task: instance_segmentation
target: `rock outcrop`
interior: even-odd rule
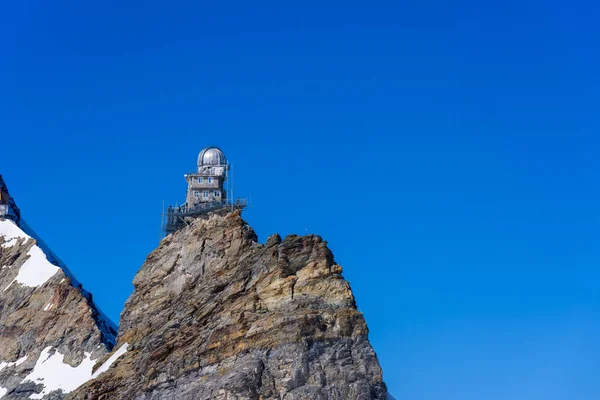
[[[268,399],[290,400],[311,399],[351,400],[386,399],[386,391],[377,357],[368,340],[368,330],[362,314],[358,311],[349,284],[342,278],[341,269],[323,240],[317,236],[288,236],[283,240],[277,235],[269,237],[265,244],[259,244],[255,233],[236,211],[228,214],[214,213],[204,219],[197,219],[188,227],[165,238],[157,249],[150,254],[134,280],[134,291],[123,310],[116,349],[119,357],[108,370],[70,395],[72,399],[150,400],[169,399],[190,400],[219,399],[225,400]]]
[[[9,198],[10,215],[0,215],[0,400],[21,399],[63,399],[66,394],[92,378],[92,369],[96,361],[103,360],[115,343],[116,326],[97,309],[91,298],[60,261],[22,220],[13,199]],[[1,188],[6,195],[8,191],[0,175]]]

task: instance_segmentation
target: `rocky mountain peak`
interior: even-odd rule
[[[258,243],[257,235],[242,218],[239,211],[214,213],[163,239],[159,247],[149,255],[134,280],[134,291],[124,308],[114,357],[119,357],[107,371],[72,393],[72,399],[185,399],[289,400],[312,399],[386,399],[386,391],[377,357],[368,340],[368,330],[364,318],[358,310],[351,290],[325,241],[317,236],[270,236],[264,245]]]
[[[94,305],[90,294],[84,290],[67,268],[24,221],[1,176],[0,177],[0,205],[6,205],[5,213],[0,213],[0,399],[62,399],[70,392],[93,377],[92,369],[98,360],[102,359],[113,348],[117,327]]]

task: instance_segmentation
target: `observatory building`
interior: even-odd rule
[[[202,150],[199,155],[197,164],[198,168],[196,172],[185,174],[188,186],[186,201],[188,208],[195,208],[204,203],[212,203],[216,202],[220,203],[227,200],[227,194],[224,186],[230,166],[228,164],[224,154],[219,148],[213,147],[209,147]]]
[[[197,169],[184,175],[187,185],[186,202],[179,206],[169,206],[163,216],[163,234],[167,235],[176,231],[189,224],[193,219],[203,216],[210,212],[225,209],[243,209],[246,205],[246,200],[238,198],[234,202],[233,195],[229,194],[226,187],[231,168],[222,150],[216,147],[207,147],[200,152],[197,162]]]

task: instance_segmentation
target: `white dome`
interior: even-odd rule
[[[198,166],[215,165],[226,165],[227,163],[224,153],[220,149],[216,147],[209,147],[202,150],[199,155],[198,160]]]

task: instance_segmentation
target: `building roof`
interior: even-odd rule
[[[213,165],[226,165],[227,163],[224,153],[220,149],[216,147],[207,147],[200,152],[198,159],[198,166]]]

